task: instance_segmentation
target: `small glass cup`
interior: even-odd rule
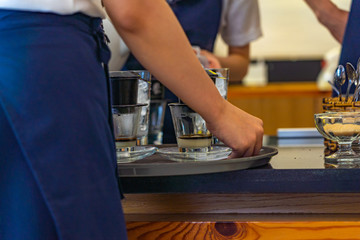
[[[159,80],[158,81],[154,75],[151,75],[151,100],[161,100],[165,99],[165,87]]]
[[[167,101],[165,100],[151,100],[150,103],[150,107],[149,126],[148,143],[150,144],[161,145],[162,143],[162,139],[163,133],[162,131],[164,122],[164,118],[166,109],[166,105]]]
[[[228,87],[229,81],[229,68],[205,68],[206,73],[207,73],[214,83],[220,94],[223,98],[227,100]],[[221,144],[221,143],[216,136],[212,136],[212,144]],[[178,102],[182,104],[183,104],[182,100],[178,97]]]
[[[205,120],[201,116],[186,105],[181,103],[171,103],[167,105],[171,108],[170,109],[172,118],[177,139],[177,143],[180,152],[207,152],[211,149],[212,135],[208,129],[207,129]]]
[[[356,162],[359,163],[360,161],[360,155],[354,152],[351,147],[352,142],[359,139],[360,133],[360,112],[328,112],[324,113],[314,114],[315,125],[319,132],[327,139],[332,140],[338,143],[338,150],[334,153],[325,157],[325,162],[329,164],[352,164]]]
[[[205,68],[205,70],[211,79],[212,79],[220,94],[224,99],[227,99],[228,88],[229,80],[229,68],[216,68],[218,69],[210,68]]]
[[[110,71],[110,76],[112,92],[112,105],[116,105],[117,106],[122,105],[126,105],[137,104],[138,94],[139,78],[141,77],[136,73],[134,73],[130,71],[112,71],[111,73]]]
[[[213,81],[220,94],[223,98],[227,100],[228,87],[229,81],[229,68],[220,68],[216,69],[212,68],[206,68],[205,70],[209,76]],[[216,136],[213,136],[212,141],[213,144],[221,144],[221,143]]]
[[[134,147],[136,146],[137,134],[141,111],[142,107],[146,104],[134,104],[130,105],[112,105],[112,112],[114,129],[114,133],[116,148],[116,150],[121,152],[128,151],[134,151]]]
[[[110,72],[110,76],[112,88],[112,97],[113,105],[146,104],[141,108],[140,120],[140,124],[138,125],[137,136],[137,145],[147,145],[148,132],[149,128],[149,111],[150,101],[151,79],[151,75],[148,71],[144,70],[130,70],[128,71],[114,71]]]
[[[350,94],[348,102],[342,101],[338,98],[340,97],[333,97],[323,98],[322,104],[323,112],[360,112],[360,102],[355,101],[351,101],[353,100],[353,96],[351,95]],[[324,140],[324,144],[327,150],[328,150],[327,153],[331,153],[336,151],[338,147],[337,141],[333,141],[325,138]],[[352,144],[352,148],[355,152],[360,153],[360,145],[359,140],[355,140]],[[346,98],[342,98],[343,101]]]

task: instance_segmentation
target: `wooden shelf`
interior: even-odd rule
[[[307,82],[301,83],[295,82],[293,83],[271,83],[263,87],[249,87],[234,85],[230,85],[228,91],[228,99],[231,103],[249,113],[260,118],[264,121],[264,130],[266,135],[276,135],[277,129],[282,128],[314,127],[314,123],[313,116],[315,113],[322,112],[322,108],[321,104],[323,98],[331,96],[331,91],[320,91],[314,82]]]

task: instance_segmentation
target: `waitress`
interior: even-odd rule
[[[355,68],[358,60],[360,56],[360,43],[359,45],[360,33],[359,29],[360,25],[360,1],[353,0],[351,6],[350,12],[348,14],[347,22],[344,35],[342,41],[342,49],[340,57],[339,64],[346,65],[346,62],[350,62]],[[346,88],[344,86],[343,91],[346,91]]]
[[[45,239],[127,239],[116,169],[115,143],[113,138],[109,82],[106,66],[110,56],[105,37],[101,27],[101,18],[106,17],[100,0],[51,1],[47,0],[0,0],[0,201],[0,240]],[[161,82],[171,88],[207,121],[211,130],[217,133],[222,141],[232,147],[234,157],[257,154],[261,148],[263,130],[261,121],[224,101],[198,62],[179,25],[166,3],[160,0],[103,0],[105,7],[117,30],[142,63],[155,74]],[[171,57],[165,63],[157,61],[155,57],[166,58],[167,54],[181,56],[181,60]],[[199,94],[204,89],[209,95]],[[182,61],[188,62],[184,67]]]
[[[191,44],[201,48],[201,53],[209,59],[211,64],[210,68],[215,68],[226,67],[230,68],[230,81],[236,80],[240,81],[245,75],[250,61],[249,54],[250,42],[255,40],[261,36],[260,22],[258,4],[257,0],[166,0],[175,14],[181,25]],[[164,120],[163,135],[163,143],[176,143],[173,125],[169,108],[167,107]],[[216,37],[220,32],[223,39],[229,47],[229,55],[226,57],[218,57],[212,54]],[[131,53],[122,70],[139,70],[144,68]],[[170,91],[166,87],[164,97],[169,102],[177,102],[178,98]]]
[[[101,17],[105,16],[100,1],[86,1],[10,0],[0,2],[0,194],[0,240],[37,239],[126,239],[126,230],[121,204],[120,192],[115,170],[116,164],[111,127],[111,117],[107,95],[108,89],[106,76],[102,64],[106,64],[110,56],[101,26]]]
[[[345,66],[348,61],[355,67],[356,67],[358,60],[360,56],[360,44],[359,46],[360,33],[359,29],[360,25],[360,1],[353,0],[351,4],[350,12],[340,9],[333,3],[329,0],[317,1],[319,0],[304,0],[315,13],[320,23],[324,25],[330,32],[337,41],[342,44],[342,48],[340,56],[339,64]],[[347,81],[342,87],[342,92],[345,93],[347,88]],[[351,92],[354,92],[354,86],[352,86]]]

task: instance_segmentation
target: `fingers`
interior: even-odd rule
[[[254,150],[253,155],[258,155],[259,154],[262,147],[262,140],[260,141],[258,141],[255,146]]]
[[[247,113],[241,110],[230,104],[225,106],[226,107],[220,119],[212,123],[208,124],[208,129],[216,136],[226,145],[232,148],[232,152],[229,157],[232,158],[249,157],[255,155],[259,153],[262,147],[262,140],[264,131],[263,128],[263,124],[262,120]]]
[[[232,152],[229,156],[229,158],[233,158],[250,157],[256,155],[260,152],[262,145],[257,143],[258,144],[252,145],[248,146],[250,147],[239,149],[241,150],[235,150],[235,148],[233,148]]]
[[[233,149],[233,150],[229,157],[229,158],[233,158],[248,157],[253,156],[259,154],[260,151],[262,147],[263,131],[263,124],[262,120],[258,119],[256,119],[256,123],[251,130],[251,132],[243,135],[243,140],[239,141],[230,147]]]
[[[253,155],[255,155],[259,154],[262,147],[263,141],[264,130],[263,127],[263,121],[261,119],[257,119],[259,120],[259,123],[261,127],[262,128],[258,129],[257,134],[257,140],[255,144]]]
[[[239,158],[243,156],[243,154],[237,151],[234,151],[234,149],[228,157],[228,159],[235,158]]]
[[[228,158],[233,158],[250,157],[256,155],[260,152],[262,146],[261,144],[261,147],[249,148],[244,151],[240,150],[235,150],[233,149],[231,154],[230,154]]]

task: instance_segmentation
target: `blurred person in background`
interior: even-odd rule
[[[360,43],[359,45],[360,33],[359,29],[360,27],[360,1],[356,0],[352,0],[351,5],[350,11],[346,11],[339,8],[330,0],[304,0],[307,4],[313,11],[317,18],[319,22],[327,28],[335,39],[342,45],[339,64],[345,66],[348,61],[356,68],[357,62],[360,56]],[[346,92],[347,86],[347,81],[342,87],[342,92]],[[350,91],[353,92],[354,90],[354,85]]]

